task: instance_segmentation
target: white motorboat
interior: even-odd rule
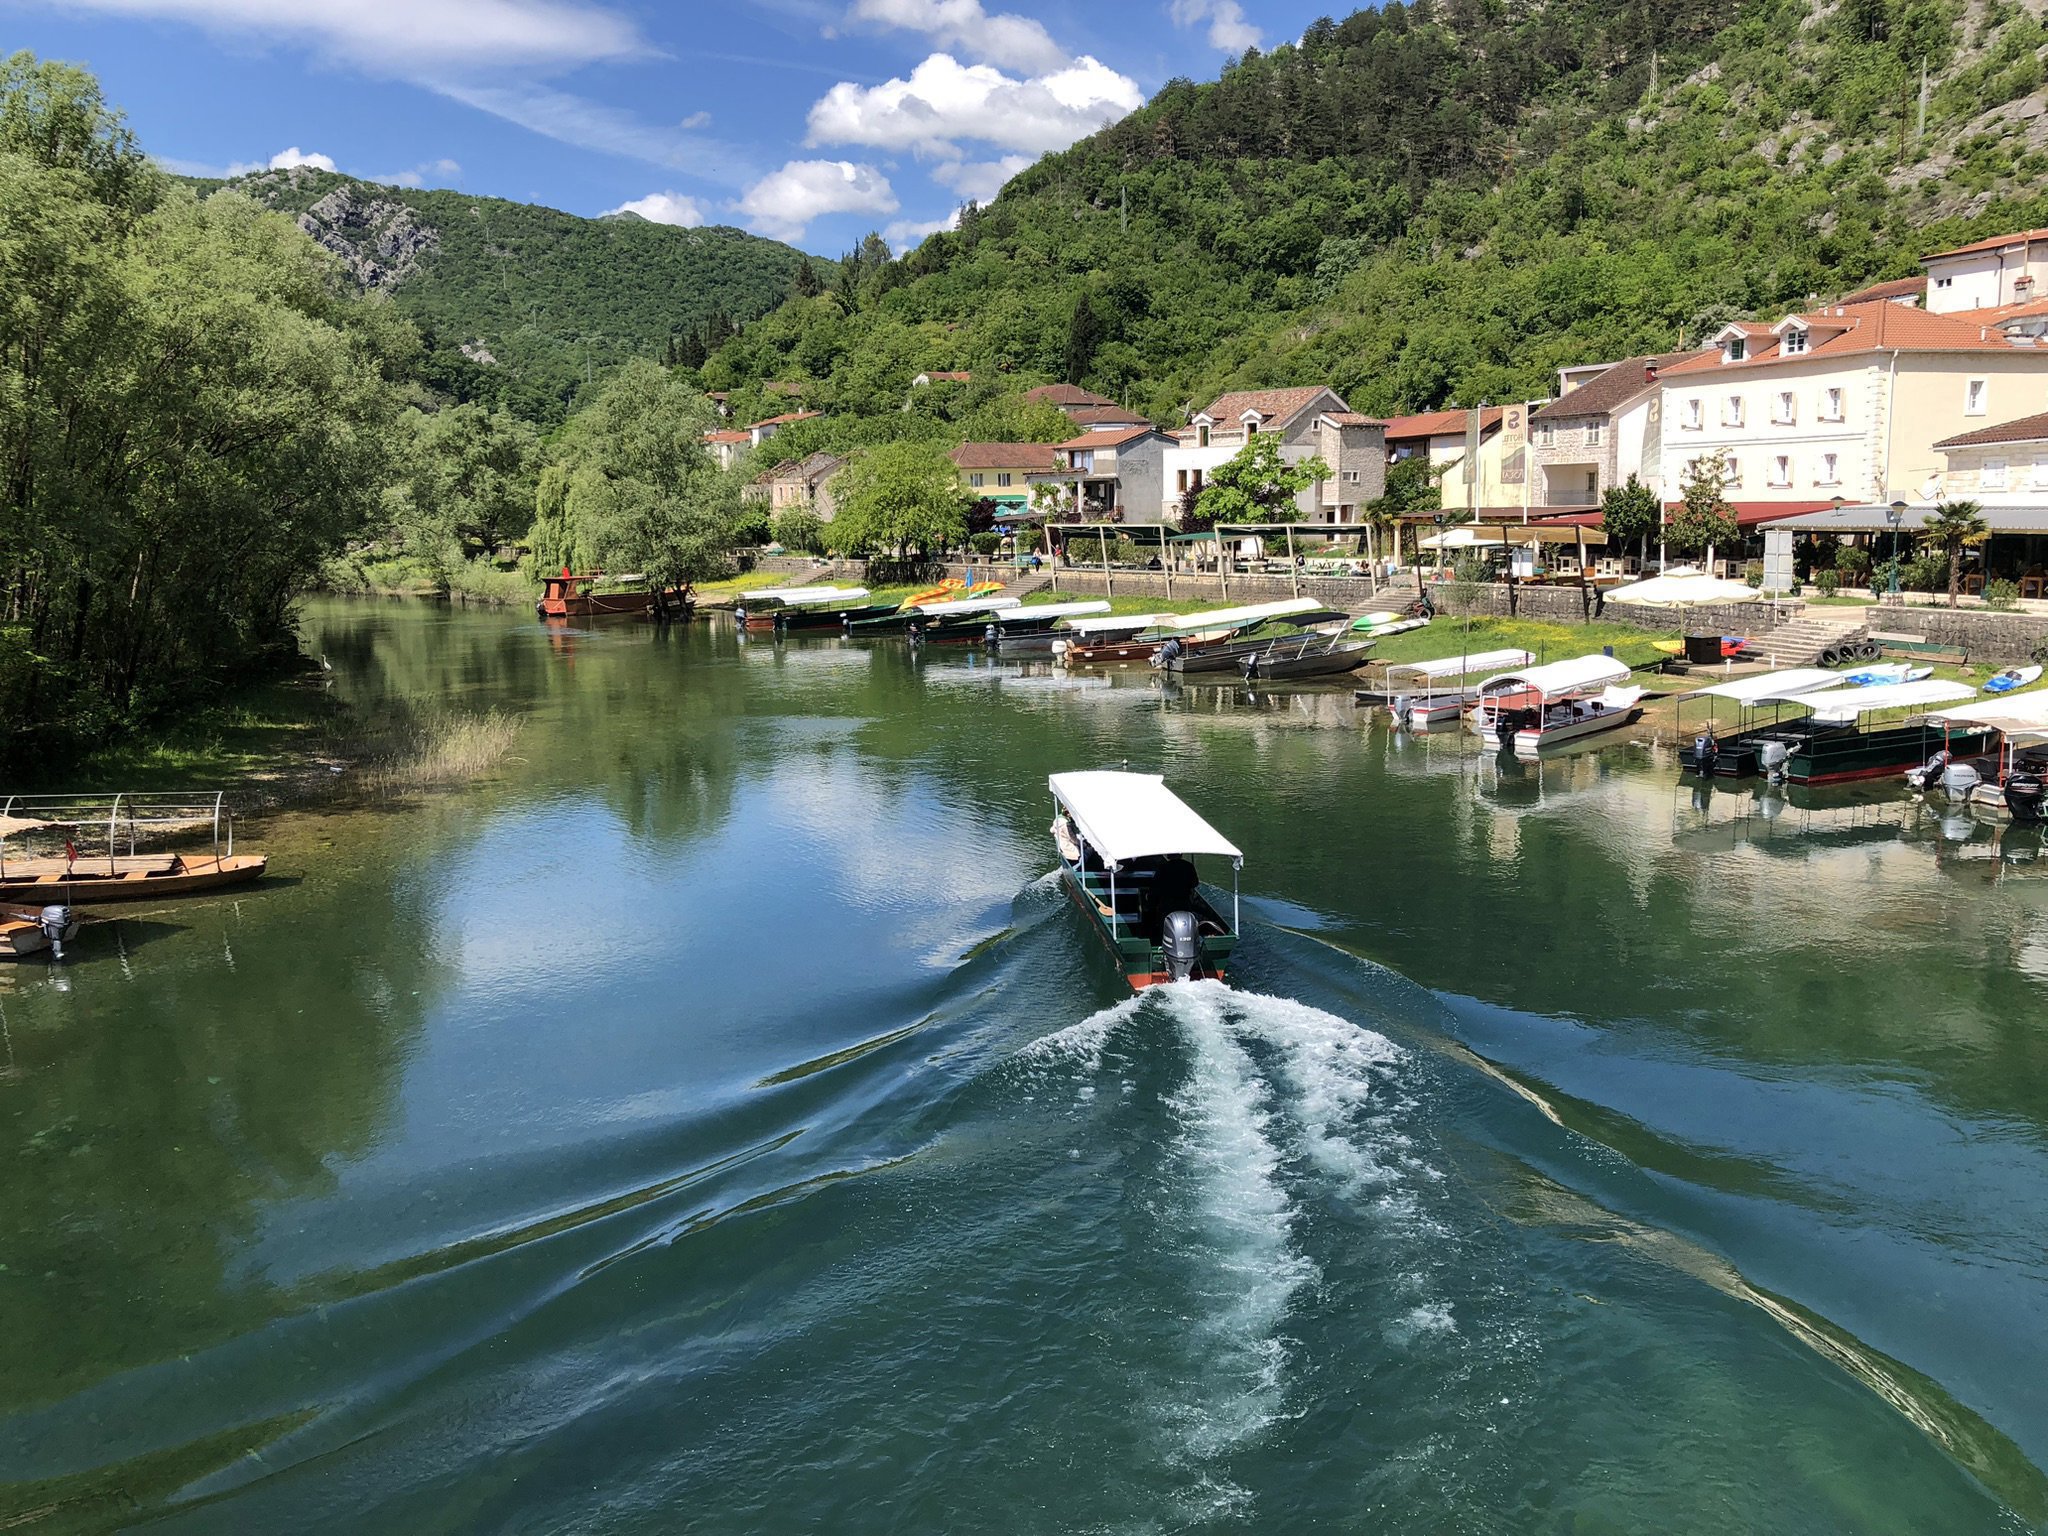
[[[1534,662],[1534,656],[1525,650],[1509,648],[1462,656],[1452,656],[1426,661],[1390,665],[1386,670],[1384,695],[1397,723],[1417,728],[1454,719],[1479,698],[1478,684],[1468,680]]]
[[[1468,716],[1471,729],[1483,738],[1511,746],[1517,756],[1535,756],[1544,748],[1618,728],[1638,718],[1644,689],[1625,684],[1631,669],[1614,657],[1598,653],[1496,675],[1481,682],[1478,701]]]

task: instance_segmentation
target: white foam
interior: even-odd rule
[[[1099,1068],[1104,1050],[1112,1031],[1135,1015],[1144,1000],[1142,993],[1028,1043],[1017,1054],[1019,1060],[1036,1064],[1069,1062],[1091,1072]]]

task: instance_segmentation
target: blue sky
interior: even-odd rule
[[[731,223],[832,256],[879,227],[900,251],[943,223],[967,197],[986,200],[1016,169],[1122,115],[1176,74],[1208,79],[1245,46],[1284,42],[1332,7],[1301,0],[690,0],[665,5],[577,0],[0,0],[6,45],[90,65],[150,151],[174,169],[204,175],[307,160],[373,179],[462,189],[594,215],[624,206],[674,224]]]

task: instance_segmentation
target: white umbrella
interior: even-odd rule
[[[1729,581],[1688,569],[1680,570],[1612,589],[1604,595],[1607,602],[1629,602],[1672,607],[1685,607],[1709,604],[1753,602],[1761,598],[1762,592],[1744,582]]]

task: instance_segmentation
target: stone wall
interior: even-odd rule
[[[2029,659],[2036,647],[2048,641],[2048,615],[1995,612],[1980,608],[1945,609],[1882,605],[1867,610],[1870,630],[1882,634],[1913,634],[1932,642],[1964,651],[1974,660],[2010,662]]]

